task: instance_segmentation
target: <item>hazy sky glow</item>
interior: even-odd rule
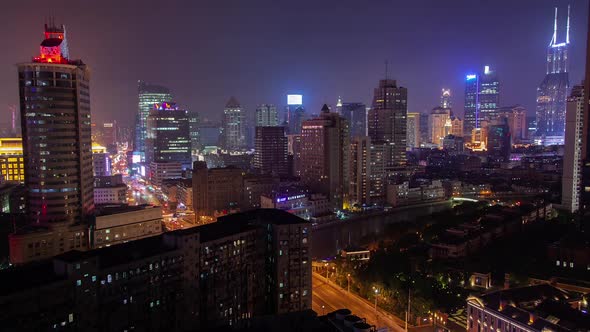
[[[554,6],[559,6],[562,14],[561,28],[565,31],[565,16],[568,3],[572,5],[570,83],[577,84],[582,79],[585,53],[587,1],[511,0],[492,1],[474,0],[373,0],[369,1],[331,0],[276,1],[270,0],[126,1],[53,0],[49,1],[4,1],[0,16],[5,28],[6,46],[0,54],[0,116],[6,119],[8,107],[18,103],[16,63],[28,61],[37,54],[46,15],[53,14],[57,23],[66,25],[71,55],[86,62],[92,69],[91,86],[93,121],[98,123],[115,119],[130,126],[137,109],[137,79],[169,86],[180,106],[200,112],[206,117],[217,120],[228,98],[234,94],[248,111],[253,111],[257,103],[272,103],[284,107],[287,93],[302,93],[307,109],[317,112],[323,103],[335,104],[339,94],[344,101],[370,103],[373,88],[384,75],[384,60],[389,60],[389,75],[409,90],[409,111],[426,111],[437,105],[441,88],[452,88],[455,110],[462,116],[463,80],[468,72],[480,69],[487,64],[497,71],[502,83],[501,104],[523,104],[533,116],[537,86],[545,74],[545,52],[552,35]]]

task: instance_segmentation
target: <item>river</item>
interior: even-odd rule
[[[343,221],[336,222],[315,228],[312,232],[312,247],[311,249],[312,257],[319,259],[330,257],[336,255],[340,249],[350,246],[359,246],[361,239],[371,236],[376,236],[381,235],[388,224],[413,220],[418,217],[428,215],[451,208],[451,201],[445,201],[398,208],[386,213],[370,216],[359,217]]]

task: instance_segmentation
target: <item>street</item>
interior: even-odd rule
[[[312,285],[313,289],[312,296],[312,308],[319,316],[342,308],[346,308],[352,311],[352,314],[356,315],[362,318],[366,318],[368,324],[374,325],[379,329],[387,327],[389,331],[404,332],[403,328],[404,322],[392,315],[387,314],[379,309],[377,313],[375,312],[374,303],[371,303],[353,294],[349,294],[346,290],[336,285],[331,280],[328,285],[325,278],[316,273],[312,273]]]

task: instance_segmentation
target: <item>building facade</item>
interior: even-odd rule
[[[261,174],[268,174],[280,176],[285,176],[289,174],[288,151],[288,140],[285,134],[285,127],[275,126],[267,126],[263,127],[256,127],[255,142],[255,150],[253,162],[254,169]]]
[[[547,62],[546,76],[537,89],[537,107],[536,111],[537,131],[536,135],[541,137],[554,136],[563,138],[565,131],[566,103],[569,84],[568,64],[569,34],[570,21],[569,16],[569,5],[568,8],[567,29],[565,42],[558,43],[557,16],[558,12],[556,7],[555,12],[554,33],[547,50],[546,62]]]
[[[464,111],[464,133],[470,134],[474,128],[480,128],[480,121],[494,119],[497,115],[497,111],[500,101],[500,84],[495,72],[491,70],[489,66],[485,66],[483,73],[471,74],[466,76],[465,98]]]
[[[193,208],[197,219],[197,223],[210,220],[229,213],[232,211],[238,211],[242,205],[243,193],[243,170],[234,167],[214,168],[208,169],[206,162],[196,161],[193,166],[193,172],[192,176],[193,186]]]
[[[573,87],[571,95],[568,99],[567,106],[565,130],[565,141],[563,161],[562,194],[562,205],[569,211],[573,213],[577,212],[580,208],[580,201],[582,193],[582,172],[583,160],[587,157],[583,148],[586,141],[584,126],[587,117],[584,106],[584,84]]]
[[[341,116],[347,120],[349,124],[349,131],[350,137],[365,136],[367,135],[367,128],[366,121],[367,117],[366,108],[365,104],[361,103],[350,103],[346,102],[341,104],[339,112]]]
[[[83,221],[93,213],[93,178],[91,144],[90,92],[89,88],[90,72],[87,66],[80,60],[70,60],[65,28],[51,25],[45,25],[45,37],[40,46],[40,55],[30,62],[18,64],[18,75],[23,143],[25,178],[25,184],[28,190],[27,197],[27,206],[33,223],[52,223],[59,222],[74,223]]]
[[[172,96],[169,89],[163,86],[151,84],[142,81],[138,81],[138,108],[136,118],[136,123],[134,145],[134,151],[142,155],[142,161],[146,161],[143,156],[145,152],[146,148],[145,144],[147,136],[147,119],[150,113],[153,108],[154,104],[166,102],[172,100]]]
[[[25,181],[23,149],[22,142],[22,138],[0,138],[0,175],[4,181],[17,182],[21,183]]]
[[[379,85],[374,91],[374,95],[372,107],[368,113],[368,134],[372,142],[386,141],[391,151],[388,155],[387,166],[388,172],[394,172],[402,169],[406,166],[407,158],[406,154],[407,138],[407,89],[397,85],[395,80],[386,79],[380,80]]]
[[[420,130],[420,122],[421,118],[420,113],[409,112],[407,115],[407,147],[411,149],[412,148],[419,148],[421,142],[420,137],[421,139]]]
[[[349,137],[347,121],[336,113],[331,113],[328,107],[325,103],[318,118],[303,121],[301,137],[301,159],[299,164],[301,168],[301,181],[313,191],[327,195],[336,209],[341,209],[345,201],[345,197],[348,193],[349,177],[348,163],[349,153]]]
[[[245,118],[242,107],[235,97],[231,97],[227,103],[224,110],[222,123],[223,133],[223,144],[224,148],[231,151],[234,150],[240,150],[246,147],[245,125]]]
[[[192,147],[190,133],[190,125],[188,112],[184,110],[180,110],[174,103],[165,102],[154,105],[147,119],[147,132],[145,158],[147,163],[155,162],[162,163],[168,162],[181,164],[183,169],[190,168],[192,163]]]
[[[279,126],[279,121],[278,112],[276,106],[272,104],[262,104],[257,107],[256,112],[256,127],[262,127]]]

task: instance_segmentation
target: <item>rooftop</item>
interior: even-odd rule
[[[137,211],[152,208],[154,208],[154,206],[148,204],[136,205],[118,204],[116,205],[100,205],[96,207],[96,216],[101,216],[110,215],[129,212]]]

